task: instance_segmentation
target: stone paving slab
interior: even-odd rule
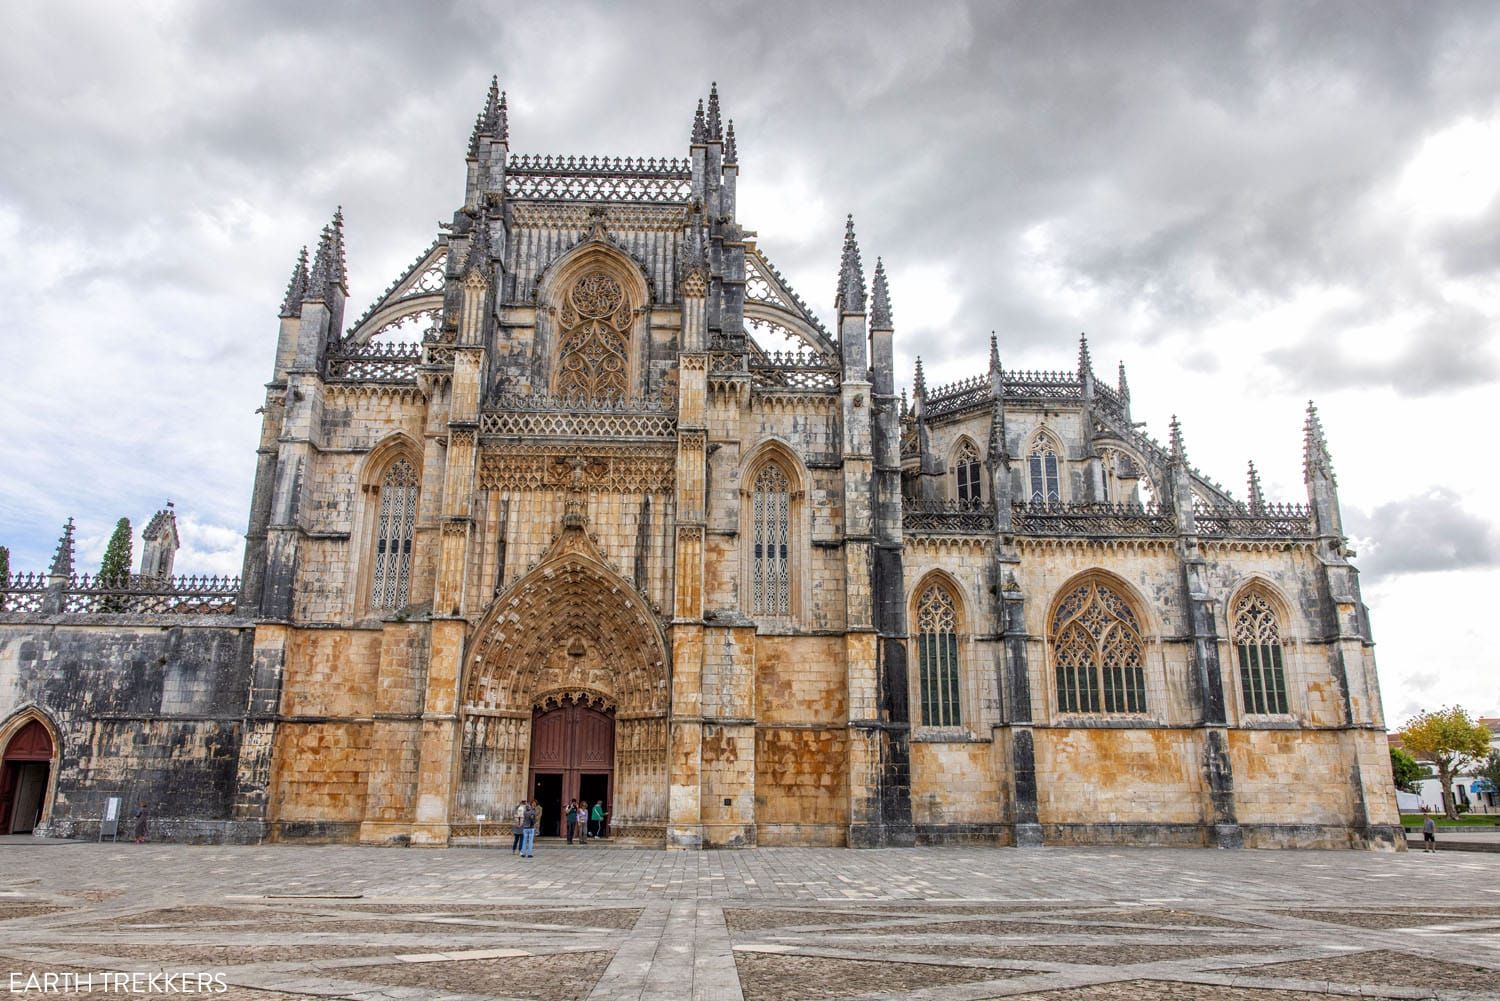
[[[74,971],[217,973],[245,1001],[291,998],[647,1001],[831,998],[961,1001],[1013,996],[1048,1001],[1303,1001],[1352,997],[1500,999],[1500,856],[1288,851],[925,848],[871,851],[781,849],[688,853],[624,849],[548,853],[528,863],[493,849],[405,850],[334,846],[135,846],[83,843],[67,853],[13,843],[0,847],[0,992],[9,974]]]

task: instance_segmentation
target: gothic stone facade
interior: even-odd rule
[[[299,259],[284,302],[267,396],[241,594],[232,612],[173,619],[100,606],[72,613],[86,588],[59,571],[12,591],[0,624],[0,742],[31,720],[45,722],[59,748],[42,828],[86,833],[107,791],[144,789],[165,816],[221,837],[446,846],[530,796],[606,798],[614,837],[676,848],[939,843],[1400,846],[1369,627],[1341,532],[1334,478],[1315,411],[1308,412],[1305,506],[1267,504],[1252,473],[1249,501],[1238,502],[1188,464],[1179,428],[1163,446],[1133,425],[1123,370],[1111,385],[1096,375],[1084,343],[1072,372],[1006,370],[992,338],[986,375],[928,391],[919,366],[911,401],[895,392],[892,307],[880,263],[869,290],[850,221],[829,330],[788,286],[736,214],[737,152],[714,95],[698,109],[686,160],[512,155],[504,99],[493,88],[469,143],[465,202],[426,250],[360,319],[346,325],[342,218],[325,228],[311,266]]]

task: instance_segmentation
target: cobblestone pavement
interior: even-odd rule
[[[119,995],[122,974],[136,992],[196,985],[198,975],[219,975],[229,990],[209,996],[256,1001],[313,997],[375,999],[692,999],[702,1001],[909,997],[935,1001],[1012,997],[1061,1001],[1300,1001],[1347,997],[1500,999],[1500,855],[1110,849],[923,849],[868,851],[777,849],[696,853],[546,846],[527,862],[501,848],[215,847],[6,843],[0,851],[0,991],[92,980],[94,995]]]

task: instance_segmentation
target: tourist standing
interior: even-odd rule
[[[149,816],[147,802],[141,802],[134,816],[134,826],[133,835],[134,843],[141,844],[146,843],[149,824]]]
[[[602,831],[605,814],[604,805],[604,800],[600,799],[595,802],[592,808],[589,816],[590,824],[590,836],[597,838],[602,837]]]
[[[523,841],[525,825],[526,800],[521,800],[513,811],[512,823],[513,837],[513,845],[512,850],[513,854],[519,854]]]
[[[1423,806],[1423,812],[1424,818],[1422,830],[1423,832],[1424,852],[1435,853],[1436,849],[1435,833],[1436,829],[1435,821],[1429,813],[1428,807]]]
[[[523,838],[521,846],[521,858],[532,858],[534,854],[534,841],[538,824],[540,820],[540,809],[536,801],[532,800],[524,805],[523,822]]]
[[[590,815],[589,810],[589,804],[587,800],[580,800],[577,813],[579,830],[579,839],[580,845],[586,846],[588,838],[589,819]]]
[[[577,828],[578,816],[578,805],[576,800],[570,800],[565,811],[566,839],[568,845],[572,845]]]

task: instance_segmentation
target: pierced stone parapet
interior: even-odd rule
[[[924,501],[920,500],[904,500],[902,510],[903,531],[924,534],[989,534],[995,530],[995,508],[993,504],[951,500]]]
[[[166,578],[134,576],[118,579],[108,579],[87,575],[68,577],[59,590],[60,604],[55,610],[63,613],[88,614],[226,615],[235,613],[241,586],[240,577],[182,576]],[[0,586],[0,612],[47,613],[48,575],[36,573],[14,574]]]
[[[506,164],[506,196],[511,199],[546,201],[614,201],[660,203],[688,203],[692,194],[691,162],[686,159],[570,156],[514,155]]]
[[[748,359],[754,385],[760,388],[830,390],[838,389],[840,382],[840,366],[836,358],[811,350],[757,352]]]
[[[644,438],[670,438],[676,434],[677,420],[674,403],[654,398],[591,398],[537,394],[519,394],[502,391],[493,395],[480,416],[481,436]]]
[[[1155,505],[1092,503],[1072,504],[1018,504],[1014,506],[1014,530],[1018,535],[1103,537],[1108,536],[1170,536],[1176,534],[1177,526],[1172,508]]]
[[[325,378],[330,381],[403,383],[416,381],[418,367],[422,360],[423,347],[420,343],[372,342],[361,345],[342,343],[327,356],[325,363]]]
[[[1265,504],[1261,512],[1252,512],[1240,506],[1212,505],[1194,502],[1194,516],[1196,529],[1199,536],[1230,538],[1303,538],[1316,536],[1311,510],[1305,505],[1282,503]]]

